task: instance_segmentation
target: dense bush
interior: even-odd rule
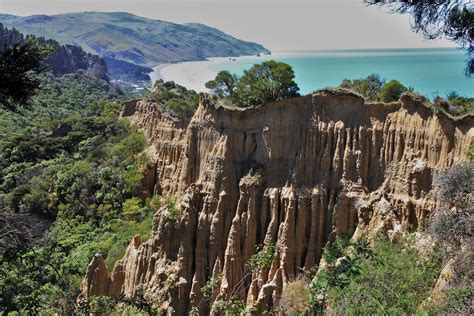
[[[18,109],[14,112],[6,110],[0,107],[0,146],[7,141],[15,137],[22,137],[34,133],[41,134],[58,126],[61,121],[87,114],[93,110],[91,105],[100,103],[107,100],[114,101],[123,100],[131,96],[128,93],[117,89],[104,80],[81,75],[67,75],[60,78],[56,78],[50,75],[44,75],[39,78],[40,82],[40,87],[36,95],[31,98],[30,103],[30,107],[14,106]],[[118,106],[113,109],[104,109],[104,111],[115,111],[113,114],[117,113]]]
[[[371,74],[364,79],[353,79],[355,80],[345,79],[343,81],[339,87],[345,89],[351,90],[361,95],[369,101],[378,101],[380,96],[381,89],[385,82],[385,80],[381,78],[381,76],[377,74]]]
[[[230,100],[234,105],[242,107],[258,106],[272,101],[276,101],[298,96],[299,88],[294,80],[294,72],[290,65],[284,63],[271,60],[252,66],[249,70],[245,70],[243,75],[240,77],[231,74],[227,71],[222,71],[218,73],[215,79],[206,83],[206,87],[216,96]]]
[[[133,235],[139,234],[146,239],[151,229],[152,217],[159,206],[159,199],[138,199],[143,191],[141,180],[143,176],[141,171],[149,161],[140,154],[146,144],[144,136],[126,121],[118,120],[118,106],[113,103],[102,103],[89,106],[83,112],[83,117],[71,117],[57,122],[59,128],[39,133],[28,133],[11,139],[3,144],[0,151],[0,163],[3,171],[0,175],[0,214],[36,214],[41,218],[48,218],[51,226],[49,230],[44,229],[34,236],[42,243],[25,243],[26,247],[18,248],[14,253],[6,246],[18,244],[14,240],[23,240],[25,233],[23,226],[6,226],[18,228],[18,234],[2,235],[0,257],[1,295],[2,311],[12,311],[38,313],[71,313],[76,295],[86,267],[94,253],[101,252],[110,268],[122,256]]]
[[[172,81],[165,82],[162,80],[157,80],[151,92],[147,97],[149,99],[153,101],[158,102],[166,109],[170,111],[174,116],[180,119],[189,119],[193,115],[199,104],[199,95],[193,90],[189,90],[184,87],[177,84]]]
[[[358,261],[348,266],[355,270],[351,273],[340,274],[341,278],[335,286],[329,286],[327,295],[330,306],[337,314],[346,314],[349,310],[351,314],[360,315],[385,314],[415,314],[423,311],[423,302],[429,298],[433,287],[441,270],[441,256],[439,252],[435,252],[429,255],[422,256],[414,246],[413,240],[409,238],[395,244],[383,239],[377,241],[371,251],[371,255],[355,257],[350,254],[356,250],[343,251],[337,250],[332,252],[341,252],[334,257],[339,257],[335,262],[335,269],[342,269],[344,265],[344,258],[358,258]],[[327,272],[323,272],[318,278],[327,278]]]
[[[387,103],[390,102],[397,101],[400,97],[402,93],[407,91],[409,89],[406,87],[398,81],[396,80],[391,80],[383,85],[380,92],[380,100]]]
[[[463,243],[472,244],[474,240],[474,162],[473,160],[457,164],[436,177],[434,183],[437,195],[437,208],[431,220],[429,228],[431,233],[450,246],[459,249]]]
[[[452,91],[447,94],[447,99],[448,103],[450,106],[450,112],[455,115],[458,115],[468,113],[472,113],[474,110],[474,98],[472,98],[460,95],[456,92]]]

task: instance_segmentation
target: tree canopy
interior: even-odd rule
[[[386,81],[378,74],[371,74],[364,79],[353,79],[355,80],[345,79],[343,80],[339,87],[342,88],[355,91],[363,96],[369,101],[378,101],[382,87]]]
[[[7,108],[11,109],[15,108],[15,103],[25,103],[36,91],[40,85],[40,81],[37,76],[44,68],[45,64],[44,62],[45,58],[49,52],[49,48],[39,47],[32,39],[25,42],[17,42],[12,46],[5,49],[0,56],[0,104]]]
[[[244,71],[244,74],[240,77],[227,71],[222,71],[218,73],[215,79],[207,82],[206,87],[215,95],[222,98],[226,98],[238,106],[245,107],[261,105],[272,101],[276,101],[297,96],[299,95],[299,88],[294,80],[295,75],[291,66],[285,63],[270,60],[260,64],[256,64],[249,69]]]
[[[396,101],[399,99],[402,93],[408,90],[408,88],[406,87],[398,81],[396,80],[391,80],[383,85],[381,90],[380,93],[380,100],[387,103],[389,102]]]
[[[443,36],[455,42],[461,47],[467,51],[468,57],[466,71],[466,76],[471,76],[474,72],[474,5],[472,1],[464,0],[442,0],[438,1],[428,0],[413,0],[409,1],[403,0],[363,0],[367,5],[387,5],[392,8],[392,12],[405,14],[406,13],[410,14],[412,18],[412,29],[417,32],[421,32],[427,39],[434,39]]]

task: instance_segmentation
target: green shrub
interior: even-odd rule
[[[474,110],[474,98],[472,98],[460,95],[456,92],[452,91],[448,93],[446,97],[450,106],[450,108],[454,108],[452,112],[455,112],[455,114],[459,114],[472,113]]]
[[[402,93],[408,90],[405,86],[398,81],[396,80],[391,80],[383,85],[380,92],[380,100],[383,102],[387,103],[395,101],[397,101],[400,97]]]
[[[473,159],[474,161],[474,144],[471,144],[468,151],[466,153],[466,157],[467,155],[468,159],[472,161]]]
[[[247,306],[245,302],[239,299],[233,299],[231,300],[219,300],[214,303],[214,307],[215,307],[217,311],[222,312],[224,315],[229,316],[241,315],[245,315],[245,311]]]
[[[86,268],[94,254],[98,252],[103,254],[110,270],[117,260],[123,256],[127,247],[134,235],[139,234],[146,240],[150,234],[153,216],[159,204],[159,197],[149,201],[142,201],[137,196],[143,190],[141,182],[143,176],[141,171],[148,161],[141,153],[146,143],[143,134],[129,124],[118,120],[118,105],[111,103],[98,103],[76,111],[81,116],[73,116],[41,126],[47,130],[35,130],[8,139],[0,144],[0,212],[26,212],[49,218],[50,229],[43,229],[34,246],[27,245],[13,257],[5,258],[0,254],[0,289],[1,311],[41,314],[73,314],[74,302]],[[57,126],[63,127],[55,134]]]
[[[172,81],[157,80],[152,91],[147,98],[150,100],[158,102],[165,105],[176,117],[182,120],[191,117],[197,109],[199,102],[199,95],[193,90],[189,90],[184,87],[177,84]]]
[[[257,246],[257,252],[249,258],[246,265],[253,271],[257,271],[266,268],[270,268],[275,256],[279,250],[276,244],[271,243],[269,244],[261,245]]]
[[[380,96],[381,89],[385,82],[385,80],[381,78],[381,76],[377,74],[372,74],[363,79],[357,79],[353,80],[345,79],[342,82],[339,87],[345,89],[351,90],[361,95],[365,98],[370,101],[378,101]]]
[[[211,277],[205,284],[201,289],[201,292],[204,297],[209,297],[212,295],[214,288],[218,284],[220,283],[222,276],[220,275],[216,275],[218,276]]]
[[[422,311],[421,307],[423,302],[430,297],[432,289],[441,270],[441,255],[438,251],[424,258],[413,246],[413,241],[409,239],[403,240],[395,245],[381,238],[376,243],[373,249],[373,255],[376,260],[372,258],[361,258],[359,273],[354,274],[347,279],[347,284],[343,287],[331,287],[328,293],[328,298],[331,308],[338,314],[350,313],[355,315],[410,314],[415,314]]]
[[[122,205],[124,215],[130,218],[134,218],[142,212],[142,208],[141,206],[142,202],[138,197],[134,197],[124,201]]]
[[[180,220],[182,214],[181,213],[181,209],[177,206],[174,198],[172,197],[168,197],[165,202],[167,206],[167,218],[171,221],[176,221]]]

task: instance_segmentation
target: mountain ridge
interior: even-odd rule
[[[86,12],[51,15],[35,15],[23,17],[7,14],[0,14],[0,21],[8,27],[14,27],[21,32],[53,39],[63,44],[71,44],[80,46],[88,52],[96,54],[104,58],[112,59],[137,65],[143,67],[152,67],[159,64],[201,60],[211,57],[230,57],[246,55],[254,55],[262,53],[271,53],[268,49],[257,43],[241,40],[218,29],[199,23],[187,23],[181,24],[142,17],[126,12],[106,12],[86,11]]]

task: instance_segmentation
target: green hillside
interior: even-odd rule
[[[78,45],[88,51],[110,59],[127,62],[143,66],[154,66],[161,63],[168,63],[184,61],[202,60],[208,57],[221,57],[247,55],[252,55],[260,53],[270,53],[262,45],[237,39],[215,28],[195,23],[179,24],[145,18],[126,13],[83,12],[49,16],[45,15],[38,15],[23,17],[4,14],[0,14],[0,21],[7,26],[13,26],[22,32],[55,39],[62,43]]]

